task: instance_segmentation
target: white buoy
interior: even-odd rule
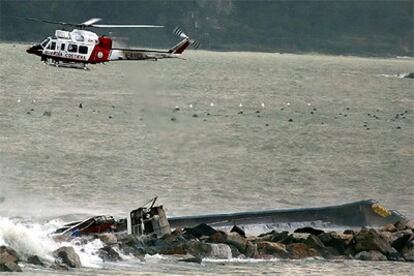
[[[289,102],[285,105],[290,106],[290,102]]]
[[[311,106],[311,103],[307,103],[308,106]]]
[[[263,103],[261,103],[261,107],[264,108],[265,106],[265,104]]]
[[[189,108],[193,108],[193,105],[191,104],[190,103]]]
[[[214,107],[214,103],[212,101],[210,104],[211,107]]]
[[[32,103],[35,103],[37,101],[34,99],[33,98]]]
[[[239,107],[243,107],[242,102],[241,104],[240,102]]]
[[[21,101],[20,97],[19,99],[18,97],[17,102],[20,103]]]

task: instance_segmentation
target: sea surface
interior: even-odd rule
[[[48,234],[65,222],[93,215],[106,214],[121,217],[157,195],[170,216],[332,205],[370,198],[377,200],[387,208],[397,210],[409,218],[414,218],[414,80],[402,77],[409,72],[414,72],[414,58],[375,58],[267,53],[187,51],[184,56],[187,60],[173,59],[156,61],[120,62],[89,66],[89,70],[58,68],[43,64],[39,58],[25,53],[27,45],[0,44],[0,244],[10,245],[23,255],[35,254],[51,259],[51,252],[61,245],[50,238]],[[72,273],[80,275],[101,275],[216,274],[361,275],[407,275],[414,270],[413,264],[388,262],[330,261],[319,259],[295,260],[204,260],[202,264],[180,263],[175,257],[147,256],[143,263],[126,256],[121,263],[104,263],[94,254],[101,244],[96,244],[74,245],[85,268]],[[52,274],[56,272],[25,265],[24,270],[33,275]]]

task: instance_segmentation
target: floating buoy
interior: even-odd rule
[[[263,103],[261,103],[261,107],[264,108],[265,106],[265,104]]]
[[[210,104],[211,107],[214,107],[214,103],[212,101]]]
[[[191,104],[190,103],[189,108],[193,108],[193,105]]]
[[[20,97],[17,101],[19,104],[21,101]]]
[[[307,103],[308,106],[311,106],[311,103]]]
[[[285,105],[290,106],[290,102],[289,102]]]
[[[243,107],[242,102],[241,104],[240,102],[239,107]]]

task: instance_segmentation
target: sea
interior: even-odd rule
[[[104,262],[95,254],[102,245],[99,241],[86,244],[54,241],[49,235],[64,223],[94,215],[111,215],[121,218],[156,195],[169,216],[176,216],[333,205],[365,199],[374,199],[387,208],[397,210],[409,218],[414,218],[414,79],[403,78],[414,71],[413,57],[375,58],[310,54],[191,51],[185,52],[182,59],[168,59],[156,61],[117,61],[106,64],[88,66],[88,70],[56,67],[41,63],[40,58],[25,53],[29,45],[0,43],[0,243],[13,247],[22,257],[34,254],[53,261],[52,251],[65,244],[73,246],[80,256],[83,268],[69,272],[60,272],[23,263],[24,275],[161,275],[408,275],[414,272],[413,263],[315,259],[293,260],[230,259],[224,260],[205,259],[201,264],[182,263],[174,256],[147,255],[144,262],[123,254],[123,261],[115,263]]]

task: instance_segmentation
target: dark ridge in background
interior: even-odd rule
[[[171,32],[176,25],[180,25],[192,36],[202,41],[202,49],[228,51],[304,52],[315,52],[329,54],[372,56],[414,56],[414,0],[394,1],[255,1],[215,0],[169,1],[165,0],[121,1],[75,1],[63,0],[28,1],[24,0],[18,1],[0,0],[0,39],[4,41],[40,41],[45,37],[53,34],[57,26],[25,21],[14,17],[29,17],[78,23],[93,17],[99,17],[104,19],[103,23],[124,24],[159,24],[167,26],[162,30],[103,30],[99,33],[114,36],[126,44],[153,47],[168,47],[177,40]]]

